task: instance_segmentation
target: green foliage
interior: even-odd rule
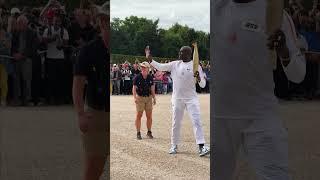
[[[183,46],[191,46],[193,42],[197,42],[198,46],[200,59],[209,59],[209,34],[205,33],[201,31],[196,31],[193,29],[186,26],[182,26],[177,23],[167,30],[161,29],[158,27],[159,19],[154,21],[144,18],[140,18],[135,16],[131,16],[122,20],[118,18],[114,18],[111,24],[111,45],[112,53],[117,54],[126,54],[142,56],[144,55],[144,49],[146,45],[149,45],[153,55],[159,57],[163,57],[174,58],[178,57],[179,49]]]

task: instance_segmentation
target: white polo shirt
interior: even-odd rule
[[[58,40],[57,40],[50,43],[48,43],[47,56],[47,58],[54,59],[64,59],[64,51],[62,50],[58,50],[56,46],[57,46],[58,42]],[[58,30],[54,30],[53,26],[50,26],[52,35],[51,36],[58,35],[60,37],[61,34],[60,33],[61,29],[59,28]],[[63,35],[62,39],[65,40],[69,40],[69,35],[66,29],[63,29]],[[49,29],[47,27],[44,32],[43,37],[46,38],[50,37],[48,34]]]
[[[171,72],[171,76],[173,83],[173,88],[172,99],[190,99],[197,98],[196,86],[195,85],[193,69],[193,61],[188,62],[184,62],[181,60],[177,60],[172,62],[164,64],[161,64],[155,61],[152,61],[151,64],[153,67],[160,71],[164,71]],[[201,67],[200,65],[198,69],[201,80],[198,85],[203,88],[205,87],[206,83],[203,72]]]
[[[269,52],[267,48],[266,21],[266,1],[262,0],[258,0],[248,3],[236,3],[231,0],[227,1],[221,1],[214,4],[213,18],[211,16],[213,44],[211,54],[213,57],[213,73],[214,77],[213,86],[214,112],[214,116],[219,118],[238,119],[258,118],[267,115],[273,114],[277,111],[278,102],[274,94],[273,67],[272,63],[269,59]],[[304,79],[305,73],[305,60],[296,43],[296,33],[290,17],[284,12],[282,29],[286,36],[286,40],[290,55],[291,62],[284,70],[288,78],[294,82],[300,82]]]

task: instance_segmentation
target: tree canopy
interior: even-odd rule
[[[154,20],[133,16],[129,16],[123,20],[115,17],[111,23],[111,47],[112,53],[117,54],[122,54],[144,56],[144,49],[146,45],[149,45],[154,56],[162,57],[175,58],[178,56],[179,49],[183,46],[191,46],[194,41],[198,43],[199,54],[201,59],[209,59],[209,34],[201,31],[197,31],[187,26],[183,26],[177,23],[175,24],[167,30],[159,28],[158,24],[160,19]]]

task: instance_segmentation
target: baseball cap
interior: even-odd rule
[[[150,68],[150,64],[147,62],[145,61],[141,63],[140,64],[141,67]]]
[[[16,14],[16,13],[20,14],[22,12],[17,8],[12,8],[11,11],[11,15]]]

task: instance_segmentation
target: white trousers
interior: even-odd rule
[[[219,118],[214,119],[213,129],[214,143],[213,152],[214,150],[213,159],[213,170],[214,168],[213,177],[216,180],[235,180],[238,173],[236,173],[239,150],[244,154],[248,161],[250,166],[255,169],[257,180],[289,180],[288,169],[288,137],[287,132],[283,127],[281,120],[275,116],[256,119],[244,119],[234,120]]]
[[[202,126],[201,122],[200,111],[200,104],[198,99],[196,98],[192,98],[194,99],[186,99],[188,100],[182,99],[172,99],[172,111],[173,109],[172,116],[172,129],[171,144],[174,145],[178,145],[180,140],[180,133],[182,118],[183,120],[184,110],[186,109],[189,115],[192,122],[194,135],[196,140],[196,144],[204,144],[205,142]]]

